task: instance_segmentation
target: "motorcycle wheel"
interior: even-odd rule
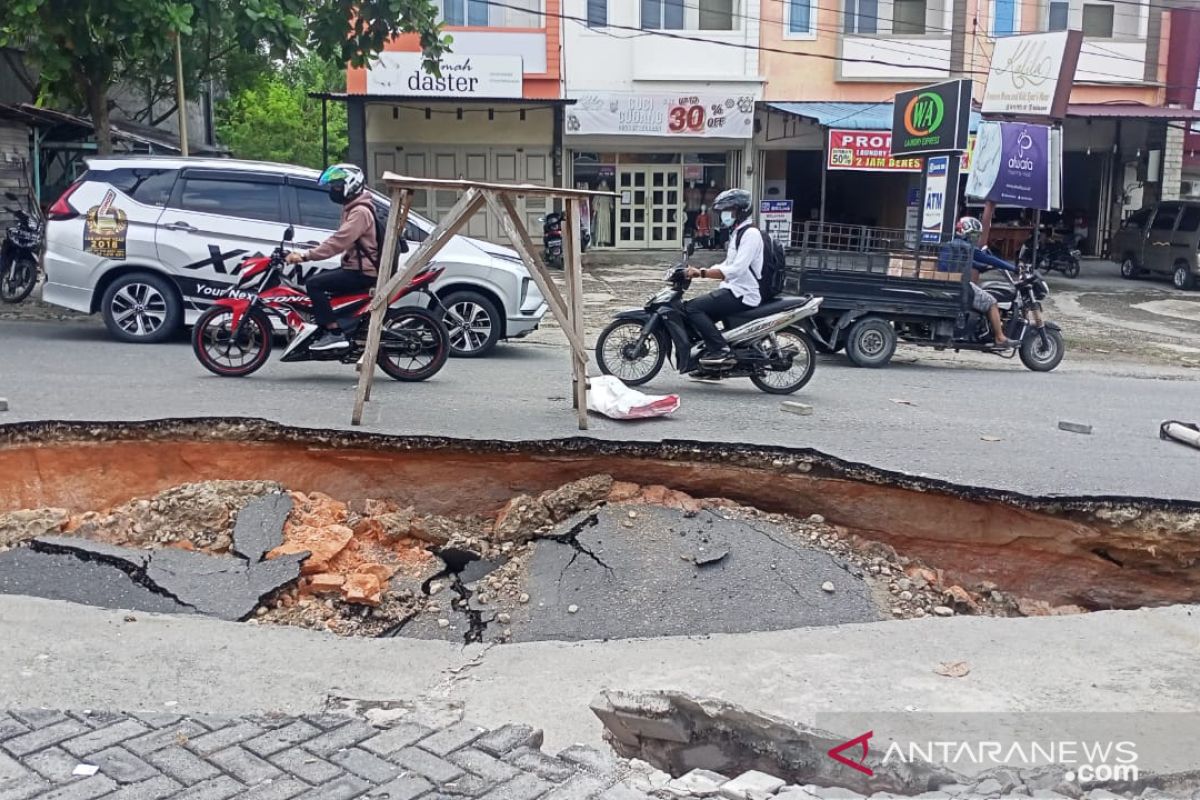
[[[1071,258],[1063,265],[1063,271],[1065,276],[1073,279],[1079,276],[1080,269],[1080,264],[1079,260],[1075,258]]]
[[[449,355],[449,335],[446,327],[438,316],[424,309],[412,307],[389,310],[383,324],[380,349],[377,358],[377,363],[384,372],[395,380],[407,382],[425,381],[438,373],[444,365]]]
[[[7,303],[18,303],[24,300],[32,291],[37,283],[38,271],[37,263],[29,259],[15,259],[0,276],[0,299]]]
[[[791,394],[805,386],[812,377],[816,364],[816,353],[812,342],[804,331],[794,326],[778,331],[775,335],[780,348],[797,349],[791,368],[786,371],[777,371],[769,370],[761,375],[755,374],[750,376],[751,382],[761,391],[771,394]]]
[[[1036,330],[1029,330],[1022,341],[1019,350],[1020,359],[1027,368],[1033,371],[1047,372],[1056,368],[1062,360],[1065,354],[1065,343],[1060,332],[1046,327],[1045,331],[1047,339],[1046,344],[1042,343],[1041,337]]]
[[[608,325],[600,334],[595,349],[596,360],[602,372],[616,377],[628,386],[640,386],[652,380],[662,368],[666,354],[666,344],[660,333],[656,332],[649,336],[638,351],[634,349],[642,329],[642,323],[632,320],[616,320]]]
[[[191,339],[194,354],[204,367],[215,374],[224,377],[244,377],[260,369],[268,359],[273,345],[273,328],[270,320],[262,311],[252,310],[243,319],[235,338],[232,329],[233,313],[231,309],[221,306],[214,306],[204,313],[193,326]]]

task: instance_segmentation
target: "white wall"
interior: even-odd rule
[[[709,42],[687,41],[612,27],[594,30],[570,19],[563,19],[563,50],[567,96],[578,90],[606,91],[638,91],[638,81],[678,81],[689,82],[752,81],[758,79],[758,29],[759,3],[755,0],[738,0],[733,31],[685,30],[670,32],[683,36],[747,46],[725,46]],[[640,3],[635,0],[608,0],[608,24],[638,28],[640,24]],[[564,0],[562,13],[567,17],[587,18],[587,0]],[[693,0],[686,5],[693,7],[697,4]]]

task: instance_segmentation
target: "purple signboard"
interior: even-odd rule
[[[1057,204],[1054,188],[1053,173],[1060,165],[1052,146],[1051,129],[1046,126],[1012,122],[988,122],[980,123],[977,137],[973,168],[967,183],[966,193],[969,198],[994,202],[1000,205],[1047,210]]]

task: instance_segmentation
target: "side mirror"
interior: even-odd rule
[[[283,235],[283,241],[290,242],[294,239],[295,231],[293,226],[289,225],[285,231]]]

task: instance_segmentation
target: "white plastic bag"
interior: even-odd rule
[[[589,411],[596,412],[613,419],[637,419],[669,415],[679,408],[680,400],[679,395],[649,396],[627,386],[614,376],[603,375],[590,378],[587,396],[587,406]]]

